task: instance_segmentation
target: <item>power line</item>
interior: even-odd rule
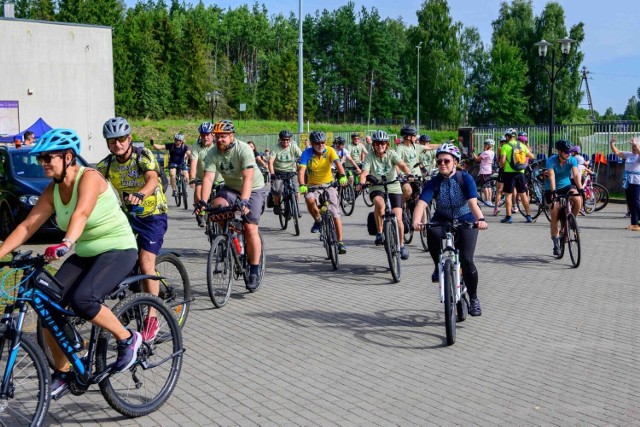
[[[636,75],[617,74],[599,73],[591,71],[589,71],[589,74],[595,74],[603,76],[623,77],[640,79],[640,76]]]

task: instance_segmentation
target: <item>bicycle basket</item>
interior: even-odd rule
[[[41,270],[37,275],[34,280],[35,286],[49,296],[53,300],[56,302],[60,302],[62,298],[64,287],[57,279],[46,270]]]

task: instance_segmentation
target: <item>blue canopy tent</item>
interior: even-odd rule
[[[0,142],[7,142],[12,143],[16,138],[22,141],[23,139],[23,135],[26,131],[30,131],[34,132],[35,138],[38,138],[48,131],[53,128],[45,122],[41,117],[36,122],[16,135],[6,136],[0,136]]]

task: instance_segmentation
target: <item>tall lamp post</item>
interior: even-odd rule
[[[212,92],[207,92],[205,95],[206,100],[209,105],[210,109],[211,119],[211,123],[215,122],[214,121],[215,110],[216,110],[219,98],[220,93],[221,92],[217,90]]]
[[[554,88],[555,82],[560,71],[567,64],[567,58],[570,51],[571,45],[576,41],[568,37],[565,37],[559,40],[562,57],[560,62],[556,63],[555,54],[557,49],[553,49],[554,44],[543,40],[533,45],[538,46],[538,53],[543,67],[549,76],[550,82],[549,119],[549,127],[548,158],[552,155],[554,143],[553,140],[554,124],[554,102],[555,94]],[[551,59],[547,65],[546,58],[550,46],[551,48]],[[546,66],[550,64],[550,68]]]
[[[419,88],[420,65],[420,51],[422,43],[423,42],[419,42],[419,43],[420,44],[416,45],[417,53],[417,72],[416,76],[417,84],[416,107],[416,128],[419,134],[420,121],[419,116],[420,93]]]
[[[371,75],[370,86],[369,102],[368,113],[367,132],[369,131],[370,120],[371,112],[372,92],[374,81],[373,79],[375,70],[372,69]]]

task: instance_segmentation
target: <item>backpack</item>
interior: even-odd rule
[[[145,151],[143,147],[132,146],[132,155],[134,158],[139,174],[144,175],[141,167],[139,161],[140,156],[144,156],[151,160],[153,159],[149,155],[150,151],[148,150]],[[161,179],[162,186],[166,189],[167,188],[168,180],[163,170],[161,172],[159,164],[156,160],[156,171]],[[102,161],[107,161],[105,178],[109,181],[110,167],[115,156],[116,155],[110,154]]]
[[[512,169],[516,171],[520,171],[525,169],[527,164],[525,159],[527,158],[526,153],[521,144],[518,140],[516,145],[509,144],[512,148],[512,152],[510,162],[509,162]]]

